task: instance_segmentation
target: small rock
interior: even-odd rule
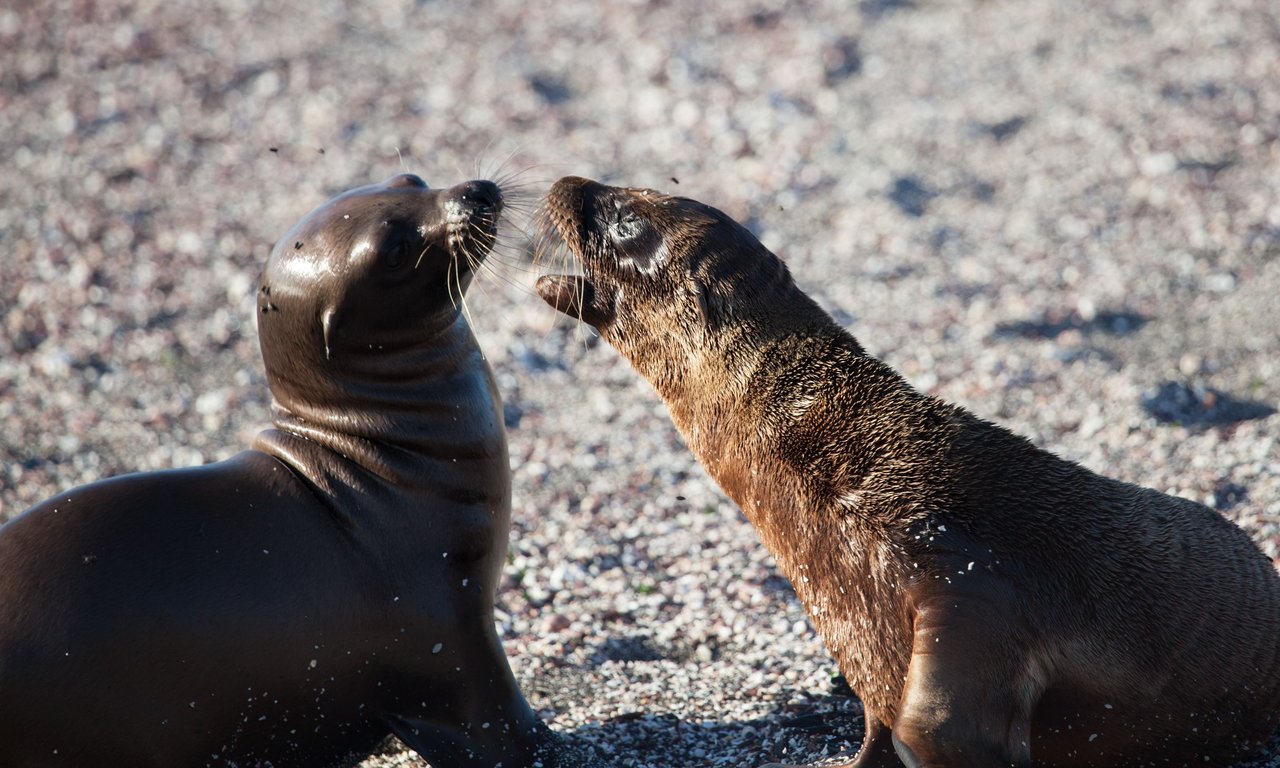
[[[562,614],[557,613],[548,616],[544,622],[543,627],[544,632],[549,633],[557,633],[568,629],[572,623],[570,619]]]

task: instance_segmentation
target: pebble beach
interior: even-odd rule
[[[564,267],[553,252],[535,263],[531,221],[550,182],[568,173],[690,196],[727,211],[785,259],[800,286],[918,389],[959,404],[1097,472],[1207,503],[1244,529],[1280,565],[1280,4],[1267,0],[874,0],[622,1],[424,0],[420,2],[34,2],[19,0],[0,11],[0,522],[64,489],[111,475],[217,461],[244,449],[270,421],[270,400],[257,343],[254,292],[271,245],[299,218],[334,194],[408,170],[438,188],[480,176],[501,181],[509,199],[502,240],[467,295],[467,311],[503,394],[514,482],[510,550],[495,620],[524,694],[546,722],[620,768],[727,767],[848,760],[862,739],[861,713],[788,584],[746,520],[693,459],[649,385],[588,328],[555,313],[531,289],[537,275]],[[391,740],[354,767],[428,765]],[[1280,768],[1279,745],[1248,768]]]

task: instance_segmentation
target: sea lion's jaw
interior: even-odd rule
[[[554,308],[563,313],[598,328],[608,322],[610,315],[598,305],[598,297],[594,285],[584,277],[573,275],[545,275],[538,278],[536,288],[540,296]]]

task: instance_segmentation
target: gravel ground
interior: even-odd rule
[[[1247,529],[1273,559],[1280,548],[1280,7],[1270,0],[861,0],[675,3],[563,0],[535,13],[524,0],[254,4],[233,0],[112,3],[19,1],[0,10],[0,496],[0,520],[61,489],[112,474],[218,460],[240,450],[267,421],[269,402],[254,332],[253,289],[272,242],[327,195],[410,169],[440,187],[480,174],[516,174],[528,210],[549,181],[568,172],[680,192],[725,208],[788,260],[798,280],[873,351],[925,390],[960,403],[1098,471],[1207,502]],[[812,760],[852,749],[860,737],[860,707],[845,696],[795,597],[748,525],[690,457],[654,394],[609,347],[552,312],[533,295],[525,239],[512,231],[469,304],[506,399],[516,496],[510,558],[498,617],[512,663],[532,703],[553,726],[591,742],[617,766],[745,766],[769,759]],[[424,765],[393,745],[361,766]]]

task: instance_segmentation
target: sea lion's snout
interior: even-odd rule
[[[602,185],[589,179],[577,176],[567,176],[555,181],[548,198],[567,202],[574,198],[580,202],[584,200],[584,192],[590,188],[597,188]]]
[[[479,242],[486,253],[493,244],[499,218],[504,204],[503,194],[496,183],[486,180],[472,180],[455,186],[445,191],[442,206],[452,235]],[[466,249],[470,254],[474,249]]]
[[[444,191],[440,204],[443,212],[450,253],[461,269],[468,271],[476,269],[497,242],[498,222],[504,203],[502,192],[498,185],[489,180],[473,180],[459,184]]]
[[[458,185],[448,190],[447,207],[455,206],[463,211],[472,215],[489,215],[496,218],[503,205],[503,198],[501,190],[496,183],[488,180],[472,180]]]
[[[502,213],[502,191],[497,184],[485,179],[475,179],[444,190],[444,216],[454,225],[468,222],[485,234],[492,234],[498,224],[498,215]]]
[[[546,197],[546,222],[550,231],[563,241],[581,261],[589,255],[585,252],[595,226],[597,199],[606,187],[600,183],[581,177],[569,176],[556,180]]]

